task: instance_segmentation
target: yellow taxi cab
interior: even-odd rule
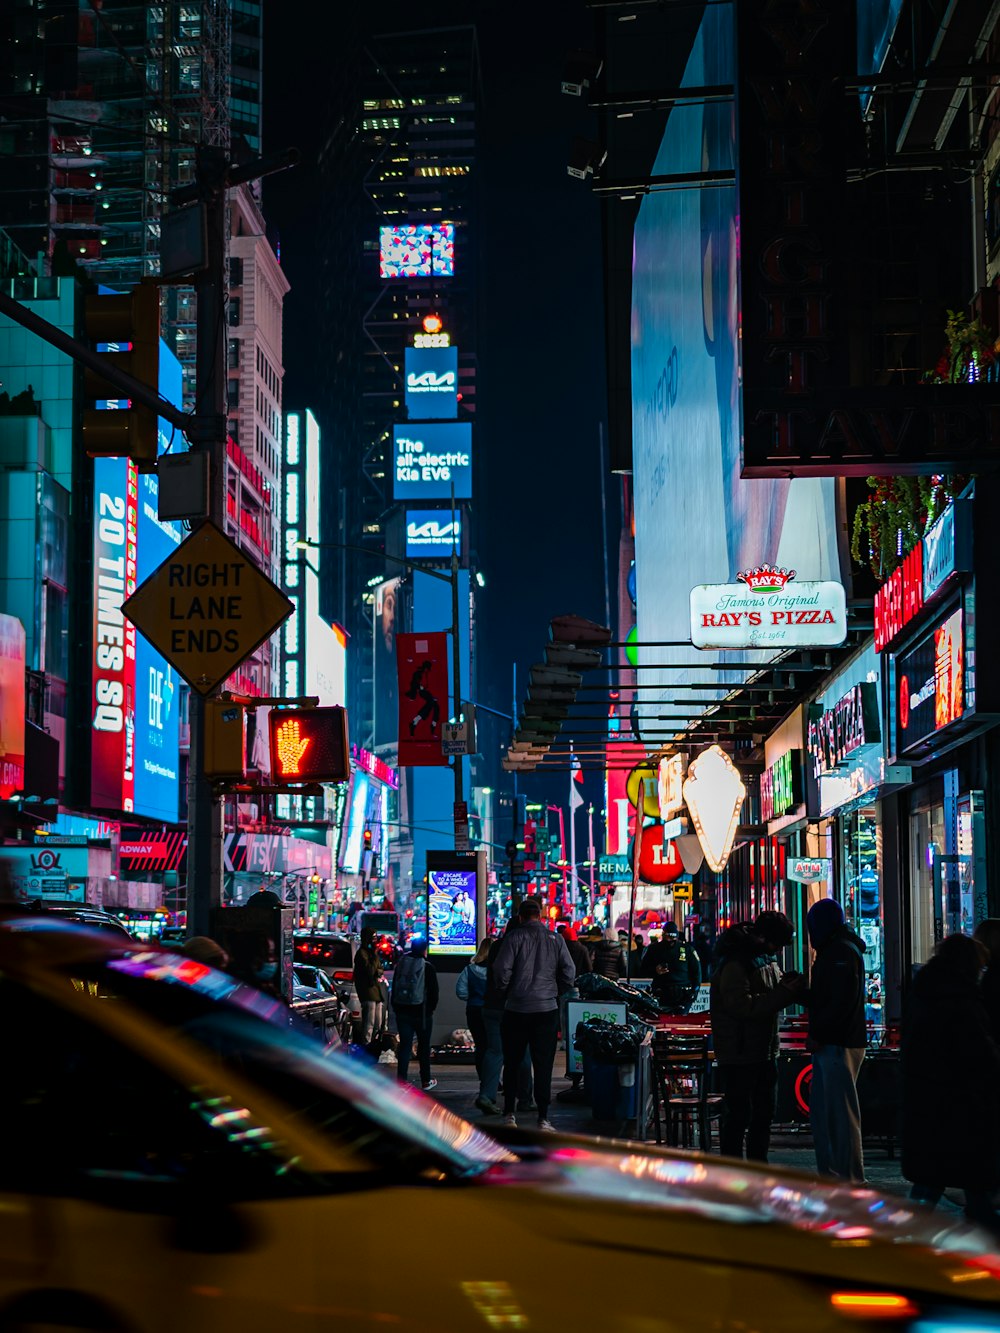
[[[507,1147],[417,1092],[291,1028],[276,1002],[193,960],[47,919],[0,922],[0,1004],[4,1016],[0,1215],[0,1333],[43,1326],[131,1333],[356,1333],[483,1333],[487,1331],[693,1333],[722,1330],[793,1333],[902,1327],[922,1333],[1000,1329],[1000,1254],[987,1237],[866,1189],[830,1187],[804,1175],[627,1143],[548,1136],[525,1147]]]

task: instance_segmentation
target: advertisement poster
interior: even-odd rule
[[[467,422],[437,422],[432,424],[412,423],[405,425],[395,425],[393,429],[394,449],[393,498],[398,501],[449,500],[452,495],[458,500],[472,498],[472,425]]]
[[[16,617],[0,614],[0,798],[5,800],[24,790],[26,637],[24,627]]]
[[[454,419],[457,415],[458,393],[458,348],[450,347],[406,347],[404,354],[405,386],[405,402],[410,420],[429,419]]]
[[[474,863],[467,869],[428,869],[428,947],[430,952],[444,955],[474,953],[477,946],[476,931],[477,909],[477,870]]]
[[[796,581],[840,582],[836,489],[833,479],[741,479],[740,323],[738,202],[735,187],[651,191],[641,202],[634,235],[631,354],[637,623],[639,645],[688,640],[691,632],[690,591],[701,584],[736,582],[736,574],[767,564],[796,571]],[[671,110],[652,173],[732,171],[735,166],[732,105],[694,100]],[[695,666],[689,647],[638,647],[647,689],[638,704],[639,724],[650,723],[683,684],[708,682],[707,662],[724,663],[727,647],[706,649]],[[706,7],[681,83],[687,88],[723,84],[734,79],[732,16],[722,6]],[[713,670],[711,683],[726,684],[728,672]],[[704,690],[705,706],[714,701],[710,690]]]
[[[441,724],[448,719],[448,634],[440,632],[431,634],[400,634],[396,636],[399,714],[398,767],[445,766],[448,761],[441,750]]]

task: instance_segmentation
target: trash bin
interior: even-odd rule
[[[639,1080],[635,1077],[641,1035],[629,1026],[611,1024],[598,1019],[577,1025],[576,1044],[583,1056],[584,1086],[588,1093],[594,1120],[617,1121],[635,1118],[637,1114]]]

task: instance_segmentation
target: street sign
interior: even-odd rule
[[[170,555],[122,606],[123,613],[196,691],[208,696],[294,611],[294,605],[215,524],[206,521]]]
[[[677,882],[672,887],[673,898],[678,901],[691,901],[693,898],[693,886],[691,882]]]

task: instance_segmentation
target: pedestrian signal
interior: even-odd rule
[[[142,281],[128,294],[111,293],[87,295],[85,303],[85,328],[90,341],[107,359],[109,365],[126,372],[153,390],[158,390],[159,368],[159,289],[153,282]],[[92,457],[132,457],[139,471],[154,471],[157,459],[159,426],[157,412],[122,396],[122,391],[90,369],[85,374],[85,395],[95,405],[84,408],[83,435],[85,451]]]
[[[278,783],[330,782],[339,783],[347,780],[350,774],[350,756],[346,710],[341,707],[318,707],[306,709],[272,709],[269,715],[270,749],[272,779]]]

